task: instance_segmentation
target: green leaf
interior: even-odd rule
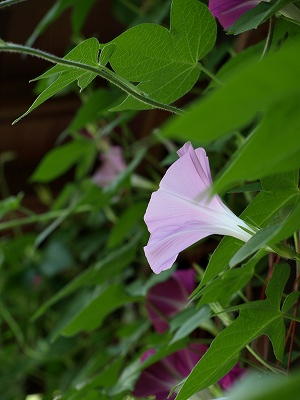
[[[283,220],[280,225],[280,227],[279,231],[275,233],[272,237],[270,241],[270,245],[275,244],[289,237],[300,228],[300,194],[299,194],[296,199],[296,203],[285,218]]]
[[[88,140],[80,139],[71,142],[63,145],[50,151],[46,155],[42,160],[33,174],[31,180],[35,182],[48,182],[56,178],[64,173],[83,158],[94,146],[93,142]]]
[[[282,320],[283,316],[278,306],[282,296],[284,287],[289,275],[289,266],[284,264],[277,266],[267,289],[267,299],[262,301],[252,302],[251,308],[241,309],[239,317],[235,320],[216,337],[211,344],[208,350],[194,368],[182,387],[176,398],[178,400],[186,400],[195,393],[217,382],[224,374],[228,372],[235,362],[238,354],[245,346],[257,337],[266,333],[270,338],[277,358],[281,358],[285,339],[282,327],[284,328]],[[274,330],[274,326],[281,327],[279,331]]]
[[[62,13],[69,7],[73,4],[74,0],[57,0],[53,5],[41,19],[30,36],[26,42],[26,46],[31,46],[36,40],[48,27],[48,26],[58,18],[59,18]]]
[[[20,208],[21,207],[21,203],[23,198],[23,195],[24,194],[20,193],[16,196],[10,196],[0,201],[0,218],[2,218],[7,214]]]
[[[279,231],[280,227],[279,225],[272,225],[260,230],[245,243],[235,254],[231,259],[228,266],[233,267],[243,261],[248,257],[253,254],[258,250],[266,246],[272,236]]]
[[[285,298],[282,308],[282,312],[287,313],[290,311],[290,310],[295,304],[300,296],[300,292],[299,291],[295,291],[291,293]]]
[[[245,68],[249,62],[251,63],[255,60],[259,61],[262,50],[263,52],[263,47],[262,43],[258,43],[257,45],[251,46],[244,50],[231,57],[218,71],[216,75],[219,80],[223,83],[227,81],[231,77],[235,74],[239,73],[240,69]],[[210,83],[210,87],[216,87],[219,85],[212,80]]]
[[[200,327],[203,322],[207,322],[210,318],[210,309],[207,307],[202,307],[201,309],[197,311],[195,309],[192,316],[186,320],[184,322],[176,332],[171,341],[170,340],[170,344],[174,343],[179,340],[187,336],[191,333],[197,328]]]
[[[129,296],[124,289],[123,284],[114,284],[109,287],[94,298],[93,298],[79,310],[75,316],[70,320],[62,330],[62,334],[68,336],[74,335],[81,331],[90,331],[95,329],[100,326],[105,318],[114,311],[124,305],[137,299],[136,298]]]
[[[73,34],[78,35],[79,35],[81,30],[88,15],[96,0],[77,0],[74,5],[71,19],[72,23],[72,26]]]
[[[265,115],[262,121],[248,138],[245,143],[236,153],[231,159],[221,175],[216,181],[213,188],[217,192],[222,192],[229,187],[239,182],[246,180],[254,180],[266,176],[298,168],[300,165],[300,142],[295,134],[300,128],[300,117],[298,112],[300,100],[300,96],[288,98],[284,101],[274,105]],[[282,132],[284,132],[284,140],[282,140]]]
[[[299,371],[289,376],[267,375],[269,376],[251,376],[247,378],[233,389],[228,396],[226,400],[271,400],[294,399],[296,400],[300,391],[300,374]]]
[[[262,180],[262,190],[247,207],[245,211],[241,214],[241,218],[250,223],[257,226],[262,227],[266,225],[271,217],[282,207],[298,195],[298,173],[284,173],[266,178]],[[205,271],[201,284],[201,286],[214,278],[228,266],[230,260],[243,244],[243,242],[230,237],[224,237],[210,259],[207,269]]]
[[[248,30],[254,29],[258,27],[262,23],[272,16],[274,14],[281,9],[287,4],[292,2],[292,0],[274,0],[269,3],[265,2],[261,2],[254,8],[243,14],[227,31],[232,34],[239,34]]]
[[[264,255],[264,253],[260,252],[253,257],[244,265],[238,269],[227,270],[220,276],[216,279],[206,285],[203,289],[196,293],[197,297],[200,295],[201,297],[199,305],[207,304],[217,302],[224,306],[228,304],[234,295],[246,285],[253,276],[255,266]]]
[[[248,242],[243,245],[230,261],[230,267],[232,267],[239,263],[259,249],[267,246],[268,245],[272,246],[280,241],[289,237],[296,231],[300,228],[300,198],[299,194],[296,198],[296,205],[292,208],[287,216],[281,222],[274,225],[267,226],[266,228],[262,229],[255,234]],[[284,251],[284,248],[281,249]]]
[[[91,83],[93,79],[97,76],[97,74],[74,68],[62,65],[56,65],[35,79],[35,80],[47,78],[59,74],[56,80],[40,94],[28,110],[13,122],[14,124],[27,115],[36,108],[50,98],[72,83],[77,81],[79,86],[82,90]],[[98,40],[93,37],[82,42],[68,53],[64,58],[65,59],[80,62],[94,66],[97,66],[98,54],[100,46]]]
[[[109,248],[113,248],[117,246],[125,239],[131,236],[133,231],[137,224],[139,224],[145,212],[148,203],[143,202],[139,202],[134,204],[125,211],[120,217],[115,225],[112,229],[110,233],[107,246]]]
[[[27,46],[31,46],[42,33],[56,20],[61,16],[64,11],[71,7],[73,8],[71,18],[73,34],[79,35],[84,23],[87,16],[96,0],[57,0],[53,5],[41,19],[30,36],[26,42]]]
[[[114,48],[109,59],[112,68],[118,75],[132,82],[139,82],[138,88],[155,100],[165,103],[171,103],[185,94],[193,87],[198,78],[201,71],[201,67],[198,62],[209,52],[215,43],[216,35],[216,24],[207,7],[197,0],[172,0],[170,30],[156,24],[141,24],[127,30],[107,45],[113,44]],[[113,110],[138,109],[150,108],[131,97],[127,97],[120,105],[113,108]]]
[[[112,92],[108,90],[104,89],[97,89],[90,94],[87,99],[79,109],[66,130],[73,133],[85,127],[87,124],[95,122],[111,105],[114,100],[115,96],[113,96]]]
[[[41,316],[53,305],[65,297],[73,293],[81,287],[92,286],[103,283],[105,280],[115,276],[122,271],[122,269],[131,263],[135,256],[137,243],[136,237],[133,240],[124,246],[114,251],[112,251],[100,261],[80,274],[58,292],[51,298],[41,306],[38,309],[32,317],[33,320]]]
[[[300,85],[298,77],[300,66],[300,60],[297,56],[300,51],[300,40],[295,40],[283,46],[276,52],[271,53],[259,62],[255,59],[233,75],[219,88],[203,99],[195,102],[184,115],[173,118],[164,128],[164,133],[169,136],[190,140],[194,139],[203,143],[210,142],[249,123],[258,112],[263,112],[274,104],[295,94],[300,93]]]

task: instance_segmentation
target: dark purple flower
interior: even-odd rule
[[[219,383],[221,387],[223,390],[227,390],[232,387],[234,383],[238,380],[244,375],[246,371],[245,369],[240,367],[239,364],[236,364],[229,373],[224,376],[224,377],[220,379]]]
[[[191,294],[194,289],[196,284],[195,277],[195,271],[191,268],[186,270],[181,270],[175,271],[171,277],[164,282],[158,283],[149,290],[146,297],[146,306],[149,318],[157,332],[162,333],[167,330],[169,326],[168,321],[169,317],[173,316],[185,307],[187,303],[189,295]]]
[[[194,366],[204,354],[207,349],[206,345],[198,344],[191,344],[185,349],[180,350],[153,364],[144,370],[137,381],[134,391],[134,396],[139,397],[155,396],[156,400],[174,400],[175,395],[168,396],[171,389],[186,377],[188,376]]]
[[[101,154],[99,158],[102,164],[93,175],[92,179],[98,186],[105,187],[111,183],[126,167],[126,165],[123,156],[121,147],[117,146],[111,146],[107,152]]]
[[[189,345],[187,348],[180,350],[153,364],[146,368],[141,374],[136,384],[133,394],[137,397],[155,396],[156,400],[173,400],[177,396],[173,395],[169,396],[170,391],[185,378],[189,375],[193,368],[208,349],[207,345],[193,343]],[[218,382],[223,390],[229,389],[246,371],[237,365]],[[144,361],[156,352],[153,348],[142,354],[141,361]]]
[[[212,13],[219,21],[222,26],[226,29],[235,23],[236,20],[243,14],[260,3],[260,2],[264,0],[209,0],[209,8]]]

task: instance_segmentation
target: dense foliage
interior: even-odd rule
[[[235,8],[237,1],[213,0],[208,4],[199,0],[113,1],[111,7],[128,29],[107,43],[101,43],[101,37],[82,38],[81,31],[96,0],[57,0],[35,29],[26,45],[10,43],[9,38],[0,38],[0,50],[41,57],[54,65],[35,80],[38,97],[26,112],[14,121],[22,125],[22,119],[48,99],[71,91],[77,93],[82,103],[53,149],[46,154],[31,177],[31,184],[36,186],[39,198],[47,207],[47,212],[37,214],[23,206],[23,193],[1,199],[1,325],[0,374],[1,400],[77,400],[157,398],[196,399],[260,400],[295,399],[299,396],[299,340],[297,336],[300,260],[299,251],[300,203],[298,170],[300,165],[300,55],[300,6],[297,1],[277,0],[257,2],[256,6],[225,19],[222,7]],[[143,218],[152,193],[157,189],[166,170],[177,158],[176,152],[187,140],[206,149],[214,179],[213,194],[219,194],[227,205],[251,227],[250,239],[245,242],[234,237],[208,236],[180,254],[173,267],[158,274],[152,272],[142,249],[150,238]],[[72,37],[64,59],[34,48],[35,41],[66,9],[71,9]],[[138,130],[150,113],[159,113],[162,123],[145,136]],[[259,32],[251,46],[237,46],[237,41],[254,28]],[[51,181],[65,177],[61,193],[52,193]],[[4,0],[0,7],[17,6],[18,0]],[[186,184],[191,185],[191,174],[185,173]]]

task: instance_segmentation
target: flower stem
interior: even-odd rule
[[[5,0],[0,2],[0,8],[2,8],[17,4],[23,2],[27,0]]]
[[[7,42],[0,41],[0,51],[7,52],[11,52],[23,54],[27,54],[33,56],[38,57],[55,64],[62,65],[87,71],[94,73],[116,86],[129,95],[149,106],[167,111],[176,114],[182,114],[183,110],[171,105],[164,104],[152,99],[145,93],[140,90],[133,84],[117,75],[105,66],[94,66],[76,61],[64,59],[56,56],[44,51],[26,46]]]
[[[267,36],[263,50],[262,54],[260,58],[261,61],[266,55],[269,51],[272,43],[274,27],[274,19],[272,16],[269,20],[268,32]]]
[[[201,70],[219,86],[222,86],[223,84],[223,82],[217,78],[218,77],[209,70],[203,66],[204,65],[200,63],[201,67]]]
[[[44,222],[54,219],[58,218],[65,214],[69,209],[60,209],[62,210],[57,210],[46,212],[48,213],[41,214],[37,214],[22,218],[15,219],[1,223],[0,224],[0,231],[13,228],[19,226],[37,223]],[[73,212],[77,214],[86,212],[91,211],[92,207],[88,205],[84,205],[77,207]]]

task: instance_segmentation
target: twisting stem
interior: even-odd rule
[[[80,69],[94,73],[116,86],[129,95],[142,102],[152,107],[157,108],[176,114],[182,114],[183,110],[173,106],[161,103],[151,98],[145,93],[141,91],[134,85],[117,75],[106,67],[100,65],[96,67],[76,61],[64,59],[56,56],[44,51],[26,46],[7,42],[0,42],[0,51],[7,52],[11,52],[30,55],[41,58],[52,63]]]
[[[0,8],[2,8],[17,4],[23,2],[27,0],[5,0],[0,2]]]
[[[261,61],[269,51],[272,43],[274,27],[274,19],[272,16],[269,20],[269,23],[268,32],[264,47],[262,54],[260,58]]]

